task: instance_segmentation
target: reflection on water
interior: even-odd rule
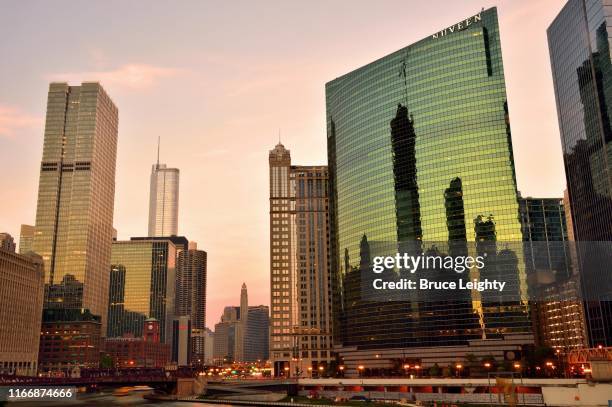
[[[144,399],[142,396],[148,393],[143,391],[133,392],[125,396],[114,396],[115,389],[109,389],[96,393],[78,393],[77,400],[69,401],[47,402],[27,402],[11,403],[18,407],[67,406],[156,406],[165,405],[173,407],[186,407],[191,406],[195,407],[212,406],[213,404],[192,402],[156,402]],[[214,404],[214,407],[229,407],[229,405]]]

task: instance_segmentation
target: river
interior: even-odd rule
[[[81,393],[77,394],[77,400],[50,402],[25,402],[9,403],[17,407],[43,407],[51,406],[55,407],[66,406],[155,406],[184,407],[202,407],[206,406],[225,407],[230,407],[230,405],[215,404],[188,402],[156,402],[143,399],[142,396],[148,392],[144,391],[133,392],[126,396],[122,396],[118,397],[113,395],[114,389],[110,389],[101,391],[97,393]]]

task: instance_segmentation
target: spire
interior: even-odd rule
[[[160,150],[160,136],[158,136],[158,142],[157,157],[157,161],[156,168],[159,168],[159,164]]]

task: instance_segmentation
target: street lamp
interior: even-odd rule
[[[360,377],[362,375],[363,371],[366,368],[362,365],[359,365],[357,368],[359,372]]]

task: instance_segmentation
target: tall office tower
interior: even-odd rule
[[[240,305],[238,309],[239,314],[238,319],[239,322],[236,328],[236,346],[235,359],[239,361],[245,361],[245,342],[247,337],[248,305],[248,293],[247,288],[244,282],[241,287]]]
[[[3,249],[7,251],[14,252],[15,252],[16,248],[16,245],[13,238],[10,234],[6,233],[0,233],[0,249]]]
[[[35,230],[34,226],[22,224],[20,229],[19,248],[19,254],[25,254],[32,251],[32,243],[34,238]]]
[[[152,166],[150,182],[150,192],[149,215],[148,234],[150,237],[155,236],[170,236],[178,234],[178,216],[179,194],[179,169],[175,168],[167,168],[165,164],[160,164],[158,155],[158,162]]]
[[[307,373],[309,367],[316,369],[321,365],[326,365],[332,360],[331,283],[329,273],[328,250],[328,177],[327,166],[295,166],[291,164],[290,152],[280,142],[269,154],[270,182],[270,214],[271,314],[270,353],[275,375],[286,374],[294,375]]]
[[[42,256],[45,266],[46,308],[84,308],[101,317],[104,330],[106,323],[110,258],[112,238],[118,120],[117,108],[99,83],[85,82],[78,86],[70,86],[65,83],[52,83],[49,89],[42,161],[41,165],[34,239],[32,243],[32,250]]]
[[[248,319],[246,323],[246,333],[244,345],[244,360],[248,362],[256,362],[267,361],[269,357],[269,306],[260,305],[258,306],[248,306]]]
[[[192,342],[193,348],[191,354],[193,359],[193,363],[198,364],[204,363],[206,318],[206,292],[207,270],[207,252],[197,249],[195,242],[189,242],[189,249],[180,251],[177,257],[176,273],[175,312],[176,316],[186,316],[190,317],[192,332]]]
[[[11,250],[0,247],[0,375],[24,375],[35,376],[37,372],[42,308],[43,304],[44,278],[43,262],[39,255],[31,253],[27,255],[20,255]]]
[[[213,356],[214,348],[214,332],[207,327],[204,334],[205,338],[205,349],[204,364],[209,365],[213,364],[214,360]]]
[[[610,49],[610,34],[607,27],[612,23],[612,5],[603,0],[569,0],[547,30],[549,48],[570,206],[572,216],[574,237],[577,243],[581,274],[585,277],[582,286],[584,298],[588,300],[585,308],[590,346],[603,345],[612,346],[612,301],[597,301],[612,296],[608,271],[592,272],[611,262],[612,220],[612,65]],[[601,246],[607,258],[598,258],[592,250]],[[607,243],[582,243],[599,241]]]
[[[107,337],[119,337],[129,334],[139,337],[143,336],[142,329],[146,318],[154,318],[159,321],[161,341],[169,344],[172,337],[172,323],[174,319],[176,258],[176,245],[169,239],[151,237],[153,238],[133,238],[129,241],[119,241],[113,242],[112,247],[110,274],[110,288],[107,293],[109,304]]]
[[[519,199],[524,242],[529,242],[525,246],[528,255],[526,263],[527,274],[531,282],[532,294],[532,311],[536,340],[539,344],[550,347],[564,353],[572,349],[583,347],[587,345],[583,308],[580,301],[578,275],[572,255],[573,249],[569,243],[566,222],[566,213],[562,198],[533,198],[529,197]]]
[[[497,12],[495,7],[470,16],[415,43],[333,80],[326,84],[327,125],[330,195],[330,263],[334,291],[334,338],[348,375],[356,375],[358,364],[364,367],[364,374],[393,374],[394,360],[419,360],[424,364],[449,363],[442,354],[476,353],[471,347],[484,342],[498,349],[518,344],[533,344],[533,337],[528,307],[517,300],[526,288],[523,261],[506,242],[522,247],[522,238]],[[503,295],[474,297],[456,292],[450,297],[439,292],[425,292],[367,302],[362,286],[362,276],[371,276],[371,260],[375,255],[395,255],[399,248],[402,252],[465,252],[493,255],[494,267],[485,267],[480,273],[481,278],[493,273],[510,283]]]
[[[240,323],[239,317],[240,315],[240,307],[232,306],[225,307],[219,323],[215,324],[214,338],[213,359],[215,364],[220,366],[226,363],[232,363],[238,360],[236,357],[236,339],[238,327]]]

